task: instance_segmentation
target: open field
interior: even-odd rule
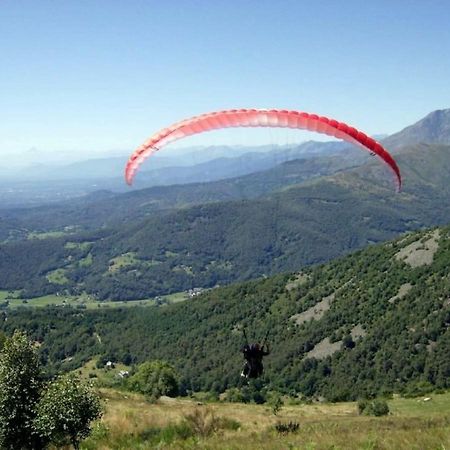
[[[157,300],[153,298],[127,301],[97,301],[87,294],[82,294],[78,296],[58,295],[54,294],[28,299],[11,298],[16,296],[17,292],[12,294],[7,291],[0,291],[0,302],[8,301],[8,308],[29,307],[64,306],[80,307],[88,309],[111,308],[117,308],[139,306],[154,306],[158,304]],[[159,297],[159,302],[161,305],[181,302],[188,299],[188,295],[184,292],[180,292]]]
[[[42,239],[57,238],[65,236],[70,233],[62,231],[51,231],[47,232],[32,232],[28,233],[27,238],[30,239]]]
[[[0,301],[4,301],[12,297],[13,295],[10,291],[0,290]]]
[[[146,449],[156,448],[161,449],[278,449],[331,449],[335,450],[372,449],[450,449],[450,394],[432,395],[430,400],[397,398],[389,401],[391,412],[389,416],[379,418],[358,415],[356,403],[322,404],[284,406],[276,417],[265,405],[225,403],[199,404],[193,400],[164,398],[156,404],[150,404],[140,395],[101,389],[101,395],[105,404],[105,414],[100,425],[96,426],[93,435],[81,447],[85,449],[129,449],[133,448]],[[206,422],[211,419],[211,414],[234,423],[234,427],[227,427],[209,435],[200,433],[184,438],[173,431],[178,423],[179,429],[188,416],[193,414]],[[299,431],[280,435],[274,428],[277,423],[298,422]],[[173,430],[164,433],[160,430]]]

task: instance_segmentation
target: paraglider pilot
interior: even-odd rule
[[[249,345],[247,341],[242,350],[245,360],[244,368],[240,376],[247,378],[256,378],[260,377],[263,373],[263,357],[270,354],[270,350],[268,344],[266,344],[266,338],[262,345],[256,343]],[[245,337],[245,331],[244,334]]]

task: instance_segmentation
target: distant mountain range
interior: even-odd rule
[[[354,156],[360,164],[364,162],[361,154],[342,142],[317,142],[312,141],[301,144],[278,146],[270,145],[254,147],[240,147],[218,146],[206,148],[197,148],[175,149],[155,155],[144,165],[136,178],[133,190],[154,186],[207,182],[237,177],[270,169],[284,162],[300,158],[306,159],[339,154],[350,159]],[[107,190],[115,192],[126,192],[131,190],[124,182],[123,177],[124,167],[128,154],[118,157],[98,158],[64,165],[60,163],[51,165],[41,164],[20,169],[6,168],[1,172],[0,189],[0,208],[38,205],[56,202],[66,199],[81,197],[99,190]],[[387,147],[395,152],[400,147],[413,143],[445,143],[449,141],[448,118],[449,110],[440,110],[432,113],[417,123],[389,137],[381,135],[375,138],[382,140]]]
[[[283,163],[271,169],[242,176],[206,183],[179,184],[171,186],[159,186],[117,194],[106,190],[96,191],[88,195],[52,204],[29,208],[16,208],[2,211],[4,220],[13,219],[22,223],[24,229],[44,231],[59,230],[67,226],[74,226],[86,230],[115,225],[160,214],[166,214],[172,210],[206,203],[258,198],[281,188],[300,183],[312,178],[331,174],[360,165],[370,157],[362,152],[352,150],[345,154],[311,157],[304,160],[295,160]],[[7,228],[2,228],[0,232],[0,238],[8,239]]]
[[[334,155],[349,146],[341,142],[311,142],[289,146],[234,147],[212,147],[194,151],[187,148],[185,153],[179,149],[173,152],[167,152],[168,156],[155,155],[142,169],[138,175],[132,188],[125,184],[123,175],[127,156],[87,160],[65,165],[35,165],[19,171],[5,171],[0,182],[0,207],[30,206],[61,201],[65,199],[80,197],[99,190],[108,190],[116,192],[127,192],[147,187],[215,181],[249,174],[272,168],[283,162],[299,158],[308,159],[323,155]]]

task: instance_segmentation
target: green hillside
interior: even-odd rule
[[[27,298],[59,292],[75,295],[85,292],[99,299],[127,300],[147,298],[197,287],[211,287],[297,269],[304,266],[323,262],[367,245],[392,238],[407,230],[448,223],[450,219],[450,188],[447,180],[450,169],[450,147],[421,144],[400,153],[398,159],[404,178],[404,189],[397,195],[383,165],[373,161],[361,167],[287,187],[257,199],[210,203],[184,208],[142,220],[130,220],[118,227],[106,228],[81,234],[68,231],[60,237],[44,234],[40,238],[0,245],[0,289],[22,290],[22,297]],[[65,276],[57,283],[52,275],[56,269]]]
[[[450,226],[406,235],[395,241],[369,247],[338,260],[291,275],[287,274],[214,289],[187,302],[160,307],[134,308],[92,311],[67,308],[21,309],[2,313],[8,320],[2,322],[1,328],[9,332],[18,327],[26,329],[41,343],[40,348],[49,368],[73,368],[97,355],[128,363],[158,358],[167,360],[176,366],[182,375],[184,389],[222,391],[238,385],[242,358],[239,349],[243,342],[241,329],[245,326],[250,337],[261,338],[269,329],[272,355],[267,358],[265,384],[288,393],[300,393],[310,396],[323,396],[330,400],[354,399],[360,396],[391,392],[419,392],[430,389],[450,387],[450,364],[448,360],[450,349],[450,276]]]
[[[337,154],[305,158],[282,163],[271,169],[235,178],[211,182],[159,186],[121,194],[116,194],[106,191],[98,191],[87,196],[53,204],[30,208],[5,209],[1,211],[0,225],[0,241],[14,241],[27,239],[32,231],[37,231],[41,233],[56,232],[72,233],[77,230],[94,230],[99,228],[121,226],[132,221],[163,215],[170,211],[195,205],[208,203],[257,198],[285,186],[297,184],[309,179],[334,173],[360,165],[367,160],[366,154],[358,150],[350,149]]]

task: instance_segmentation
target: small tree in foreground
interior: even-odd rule
[[[102,410],[98,396],[93,392],[89,386],[80,383],[74,376],[66,375],[60,377],[49,385],[39,402],[36,410],[37,414],[34,422],[34,426],[39,435],[45,439],[59,446],[71,444],[77,449],[79,446],[79,442],[90,434],[91,429],[90,426],[91,422],[101,417]]]
[[[23,332],[17,332],[10,338],[6,339],[0,354],[0,449],[27,449],[38,450],[44,448],[49,444],[63,445],[68,443],[72,444],[77,448],[80,440],[86,437],[90,431],[90,422],[101,416],[100,399],[86,386],[78,382],[74,377],[64,376],[45,386],[42,381],[40,364],[36,348]]]
[[[35,415],[35,406],[40,394],[41,385],[40,376],[40,365],[36,349],[23,332],[16,331],[12,337],[5,340],[0,357],[0,449],[41,448],[41,444],[33,429],[33,422]]]

